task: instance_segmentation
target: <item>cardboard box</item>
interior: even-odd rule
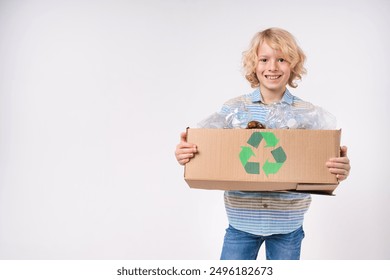
[[[225,190],[262,191],[293,191],[330,194],[337,188],[338,182],[335,175],[331,174],[325,164],[328,159],[340,156],[340,144],[341,130],[311,130],[289,129],[196,129],[187,129],[187,142],[196,144],[198,148],[198,153],[185,167],[184,179],[191,188]]]

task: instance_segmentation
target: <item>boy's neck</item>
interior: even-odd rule
[[[276,91],[278,92],[267,90],[262,89],[260,87],[260,91],[262,98],[264,104],[271,104],[280,101],[283,97],[284,94],[286,90],[286,88],[282,91]]]

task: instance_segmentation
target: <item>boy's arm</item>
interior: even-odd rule
[[[333,174],[335,174],[338,181],[342,181],[346,179],[349,175],[351,169],[350,162],[350,161],[347,155],[347,148],[346,146],[342,146],[341,148],[340,146],[340,157],[336,158],[332,158],[327,161],[326,165],[329,169],[329,171]]]
[[[175,155],[177,160],[179,164],[184,165],[190,161],[190,159],[194,157],[197,152],[197,148],[195,144],[189,143],[187,141],[186,136],[187,136],[186,132],[182,132],[180,135],[180,143],[176,146]]]

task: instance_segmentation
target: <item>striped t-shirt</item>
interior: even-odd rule
[[[302,225],[305,212],[307,212],[311,202],[311,194],[288,192],[255,192],[233,191],[225,191],[224,196],[225,207],[230,225],[239,230],[258,235],[265,235],[289,233],[297,229]],[[225,103],[221,110],[221,114],[227,114],[232,111],[237,104],[244,104],[252,118],[251,120],[256,120],[265,124],[269,106],[263,103],[259,88],[253,92],[230,100]],[[313,106],[309,103],[304,101],[293,95],[286,89],[281,102],[297,107]]]

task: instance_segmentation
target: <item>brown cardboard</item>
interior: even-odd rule
[[[187,142],[196,144],[199,152],[186,164],[184,176],[186,182],[192,188],[228,190],[259,191],[296,191],[331,194],[336,188],[338,184],[335,175],[331,174],[325,164],[328,158],[339,157],[341,130],[316,130],[282,129],[196,129],[187,129]]]

